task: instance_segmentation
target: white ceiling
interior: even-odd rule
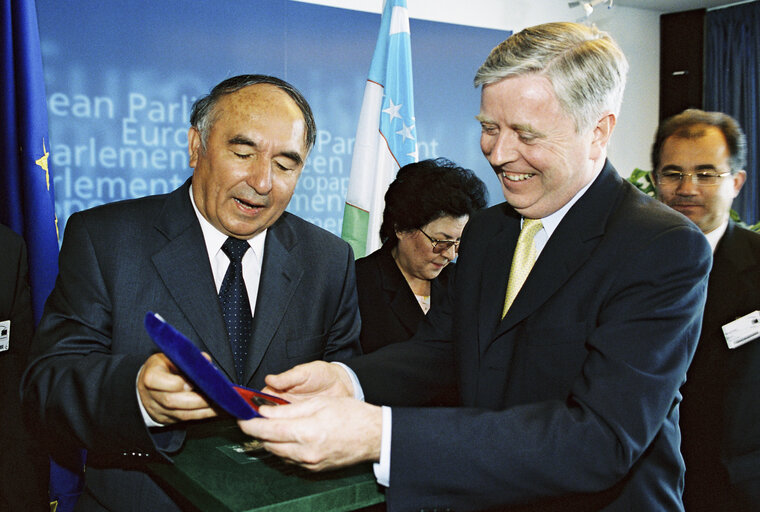
[[[741,0],[613,0],[613,6],[618,5],[633,8],[645,9],[668,13],[685,11],[702,8],[710,8],[728,5],[741,2]]]

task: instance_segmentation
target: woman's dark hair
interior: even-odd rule
[[[444,158],[426,160],[406,165],[399,170],[395,179],[390,185],[385,195],[385,206],[380,233],[381,242],[393,246],[397,243],[396,232],[411,231],[418,229],[435,220],[444,216],[458,217],[469,215],[486,206],[488,198],[488,194],[485,184],[470,170],[463,168]]]

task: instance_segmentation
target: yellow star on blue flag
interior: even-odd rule
[[[48,161],[49,153],[47,150],[46,151],[44,137],[42,141],[43,151],[43,156],[36,160],[35,163],[45,171],[46,181],[46,188],[49,192],[50,188],[50,181],[49,176]]]

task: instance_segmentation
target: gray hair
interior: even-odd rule
[[[494,48],[477,72],[474,81],[475,87],[491,84],[509,77],[530,74],[537,74],[546,77],[552,85],[561,107],[574,121],[577,133],[581,133],[591,128],[605,112],[609,111],[618,116],[621,106],[628,68],[628,62],[619,46],[607,33],[577,23],[559,22],[539,25],[527,28],[511,36]]]
[[[260,84],[268,84],[276,86],[290,96],[302,112],[306,126],[305,138],[304,142],[308,153],[315,143],[317,130],[313,115],[309,105],[305,98],[295,87],[281,79],[266,75],[251,74],[247,75],[241,75],[229,78],[216,85],[209,94],[198,99],[193,105],[190,117],[190,124],[200,132],[202,146],[205,151],[208,136],[211,128],[216,120],[216,114],[214,108],[221,97],[238,91],[251,85]]]
[[[698,109],[689,109],[666,119],[658,126],[651,157],[654,171],[659,168],[662,148],[666,139],[672,136],[687,139],[694,139],[704,136],[704,128],[710,126],[718,128],[723,134],[726,140],[726,144],[730,154],[729,161],[730,169],[732,174],[745,169],[746,164],[747,146],[746,137],[737,121],[727,114],[720,112],[708,112]]]

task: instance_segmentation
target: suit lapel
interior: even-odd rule
[[[482,351],[489,345],[494,336],[494,330],[499,324],[505,299],[512,258],[520,230],[520,215],[505,203],[503,203],[505,213],[502,219],[501,229],[490,241],[486,249],[482,277],[485,281],[480,283],[480,302],[481,306],[479,328],[479,341]]]
[[[716,251],[716,258],[714,258],[714,266],[725,265],[731,265],[737,274],[745,272],[755,264],[756,255],[752,253],[752,249],[743,241],[738,230],[740,230],[733,221],[729,221],[726,231],[720,241]]]
[[[256,306],[253,320],[252,343],[247,358],[244,382],[249,382],[261,362],[284,315],[305,270],[301,262],[291,253],[297,242],[296,235],[288,221],[288,214],[284,213],[282,217],[268,230],[267,234]]]
[[[601,239],[613,204],[617,200],[622,180],[611,165],[607,163],[599,176],[587,191],[568,211],[546,244],[517,297],[495,332],[496,338],[513,327],[535,311],[551,297],[575,272],[586,261]],[[512,244],[513,251],[516,244],[516,237]]]
[[[161,215],[154,226],[167,237],[167,243],[154,254],[151,260],[169,292],[199,337],[204,347],[233,381],[235,373],[231,349],[229,345],[205,246],[203,235],[189,199],[189,180],[185,185],[169,195]]]
[[[419,322],[424,315],[421,309],[417,303],[411,290],[403,275],[396,264],[389,249],[383,247],[384,255],[379,261],[380,274],[383,288],[386,293],[391,299],[389,306],[397,318],[409,332],[415,332]]]

